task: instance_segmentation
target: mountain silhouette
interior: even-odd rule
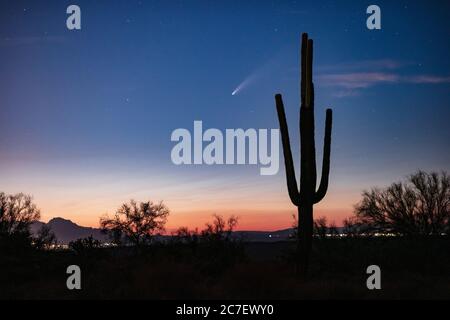
[[[78,225],[70,220],[58,217],[52,219],[47,223],[36,221],[31,225],[31,230],[32,234],[36,235],[39,229],[44,225],[48,225],[56,236],[59,244],[68,244],[70,241],[74,241],[80,238],[88,237],[92,235],[93,238],[102,242],[106,242],[108,239],[106,235],[102,234],[99,228],[86,227]],[[241,238],[246,241],[251,242],[271,242],[282,241],[290,239],[294,231],[292,228],[273,231],[235,231],[231,234],[233,238]],[[170,238],[170,236],[158,236],[155,238],[162,240]],[[337,228],[338,232],[342,232],[344,228]]]
[[[99,228],[86,227],[80,226],[70,220],[64,219],[59,217],[51,219],[48,223],[46,223],[39,221],[35,221],[31,226],[31,232],[35,235],[44,224],[50,227],[52,231],[56,236],[59,243],[63,244],[67,244],[71,241],[91,236],[95,239],[103,242],[107,240],[107,237],[103,234],[101,232]]]

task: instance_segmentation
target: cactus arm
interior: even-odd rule
[[[332,110],[327,108],[326,113],[325,135],[324,138],[323,161],[322,166],[322,174],[320,184],[318,189],[314,197],[314,203],[317,203],[323,199],[327,191],[329,178],[330,162],[331,137],[332,125]]]
[[[281,94],[276,94],[275,96],[277,112],[278,116],[282,141],[285,164],[286,175],[288,191],[292,203],[296,206],[300,206],[300,195],[298,190],[295,172],[290,144],[289,133]]]

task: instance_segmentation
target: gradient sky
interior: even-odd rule
[[[324,216],[340,225],[343,218],[351,215],[363,189],[390,184],[417,170],[449,170],[450,158],[450,3],[446,1],[275,1],[14,1],[0,2],[0,190],[9,193],[23,192],[33,195],[45,221],[59,215],[82,225],[97,226],[99,217],[107,213],[112,214],[120,204],[130,199],[164,201],[172,212],[167,225],[169,231],[179,226],[202,227],[213,213],[240,216],[240,229],[269,230],[291,227],[296,210],[288,198],[282,156],[279,173],[273,176],[259,176],[259,166],[174,166],[170,160],[171,132],[178,127],[192,129],[194,120],[202,120],[204,128],[278,128],[274,99],[274,93],[283,93],[298,176],[299,44],[301,32],[308,32],[315,42],[314,75],[316,94],[316,142],[318,165],[320,170],[325,107],[334,109],[330,184],[328,195],[316,206],[315,217]],[[82,13],[82,31],[69,31],[66,27],[66,7],[78,3]],[[382,29],[371,31],[366,28],[366,7],[374,3],[381,7]],[[230,94],[243,82],[245,86],[235,96]]]

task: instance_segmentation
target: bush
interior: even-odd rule
[[[85,238],[81,238],[76,240],[69,243],[69,248],[79,255],[87,255],[91,254],[94,250],[101,247],[101,242],[95,239],[91,236]]]

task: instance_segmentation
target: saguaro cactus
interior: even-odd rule
[[[301,59],[301,95],[300,118],[300,137],[301,157],[300,166],[301,170],[300,177],[300,185],[298,189],[293,161],[286,118],[281,94],[276,94],[275,98],[281,133],[286,173],[288,192],[291,200],[294,205],[298,207],[298,238],[297,271],[300,269],[304,277],[306,275],[312,242],[313,228],[313,205],[321,201],[327,192],[329,176],[330,160],[331,129],[332,127],[332,109],[326,109],[326,119],[323,155],[322,174],[319,187],[316,192],[316,182],[317,178],[315,152],[314,123],[314,88],[312,80],[313,42],[305,32],[302,36]]]

